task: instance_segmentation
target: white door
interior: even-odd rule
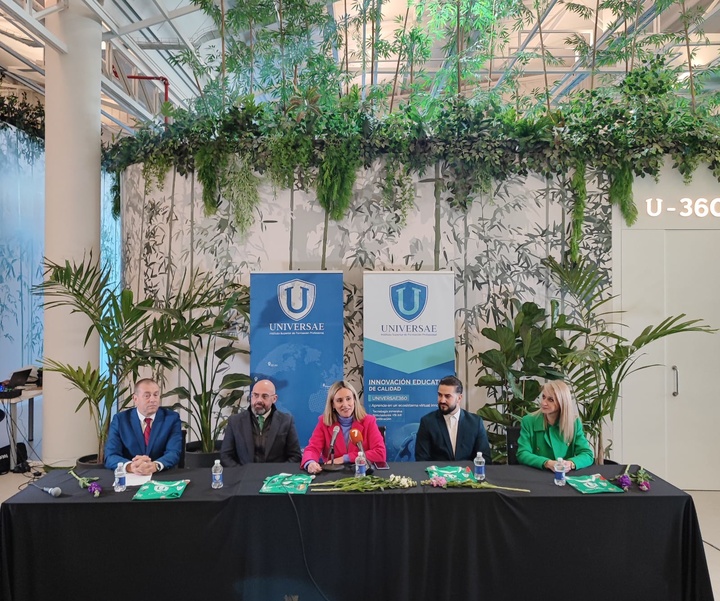
[[[720,490],[720,388],[718,384],[720,373],[720,334],[691,333],[673,335],[649,346],[637,365],[661,364],[630,376],[623,387],[620,420],[622,463],[640,464],[682,489]],[[631,339],[649,325],[656,325],[666,317],[683,313],[689,318],[701,318],[714,327],[720,327],[720,229],[681,229],[663,230],[626,228],[621,231],[621,305],[624,312],[620,319],[628,326],[624,334]]]
[[[670,395],[666,397],[667,421],[668,478],[684,489],[719,490],[720,486],[720,429],[720,389],[717,384],[720,373],[720,333],[712,334],[681,334],[668,338],[666,364],[670,369]],[[668,314],[675,315],[683,312],[692,317],[703,317],[715,327],[719,327],[718,310],[720,302],[720,231],[715,230],[666,231],[667,306]],[[677,366],[677,375],[672,370],[672,366]]]

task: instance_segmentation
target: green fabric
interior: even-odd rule
[[[613,493],[623,493],[623,489],[613,484],[607,480],[600,474],[577,476],[566,476],[567,484],[584,494]]]
[[[430,478],[437,477],[443,477],[447,481],[454,481],[461,482],[474,480],[474,475],[469,469],[459,466],[449,466],[443,467],[431,466],[425,469]]]
[[[264,416],[259,416],[257,417],[259,428],[262,432],[264,426],[265,418]]]
[[[133,500],[175,499],[181,497],[187,485],[190,481],[189,480],[169,481],[152,481],[152,480],[140,486],[137,492],[133,497]]]
[[[573,462],[578,470],[590,466],[594,460],[594,453],[583,431],[581,421],[577,419],[575,425],[575,434],[570,444],[565,443],[557,425],[549,426],[546,430],[543,415],[538,413],[527,415],[521,420],[521,430],[518,445],[517,458],[519,463],[542,469],[545,462],[549,459],[553,460],[560,457]]]
[[[307,474],[292,474],[282,473],[277,475],[271,476],[265,479],[262,487],[259,492],[271,494],[305,494],[314,476]]]

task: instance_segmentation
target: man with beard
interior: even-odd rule
[[[275,406],[278,397],[274,385],[271,381],[266,379],[257,381],[251,390],[250,409],[229,417],[221,450],[221,464],[227,467],[250,463],[283,462],[298,463],[301,457],[300,447],[293,417],[289,414],[279,411]]]
[[[483,422],[478,416],[461,408],[463,384],[456,376],[447,376],[440,380],[438,387],[438,409],[426,415],[421,419],[416,439],[415,454],[416,461],[458,461],[473,460],[481,451],[487,464],[491,464],[491,454],[487,436]]]

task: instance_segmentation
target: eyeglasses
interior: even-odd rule
[[[265,393],[259,394],[261,393],[252,392],[251,397],[256,400],[258,399],[262,399],[263,401],[267,401],[274,397],[276,395],[272,394]]]

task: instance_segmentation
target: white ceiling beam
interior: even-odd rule
[[[67,54],[68,50],[67,45],[35,18],[35,13],[29,14],[21,9],[13,0],[0,0],[0,6],[10,18],[14,19],[30,34],[40,41],[63,54]]]
[[[119,26],[101,5],[95,0],[83,0],[86,5],[98,15],[105,25],[115,36],[110,41],[115,50],[123,54],[130,52],[132,56],[130,62],[136,65],[142,74],[153,76],[167,75],[167,71],[174,71],[174,67],[168,64],[166,69],[154,62],[147,53],[129,36],[121,35]],[[180,106],[187,106],[187,102],[177,91],[178,82],[174,80],[175,86],[171,85],[170,92],[173,102]],[[164,92],[164,87],[160,82],[152,81],[153,85]]]
[[[160,0],[152,0],[155,6],[166,19],[168,23],[181,41],[186,45],[187,49],[191,51],[194,50],[194,47],[191,40],[184,34],[182,33],[173,21],[173,18]]]
[[[151,121],[155,117],[146,108],[135,99],[130,96],[118,85],[103,74],[101,77],[101,91],[117,103],[122,109],[140,120]]]
[[[167,11],[158,7],[164,15],[157,15],[131,24],[123,27],[118,28],[117,35],[125,35],[142,29],[151,27],[182,16],[196,12],[202,9],[198,6],[193,5],[189,5],[173,11]]]

